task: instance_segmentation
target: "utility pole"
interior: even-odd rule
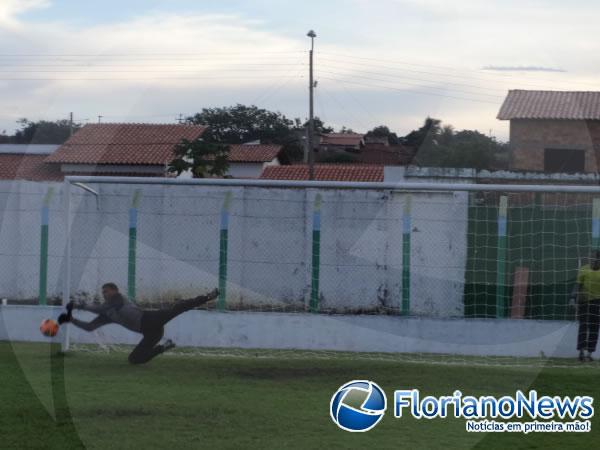
[[[314,60],[313,56],[314,52],[314,40],[317,36],[313,30],[309,30],[307,36],[311,38],[311,48],[309,54],[309,65],[310,69],[309,82],[310,83],[309,88],[309,114],[308,137],[308,154],[309,176],[309,180],[314,180],[314,106],[314,90],[315,86],[314,79]]]
[[[70,113],[69,126],[69,136],[72,136],[73,134],[73,124],[74,126],[73,112]]]
[[[179,124],[183,124],[184,122],[183,114],[181,112],[179,115],[179,118],[177,119]]]
[[[100,124],[102,121],[103,116],[101,115],[99,115],[98,118],[98,123]]]

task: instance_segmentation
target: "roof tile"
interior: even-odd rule
[[[91,124],[85,126],[77,132],[53,154],[45,160],[50,163],[113,165],[160,165],[168,163],[172,159],[174,147],[183,139],[194,140],[202,135],[207,127],[192,125],[134,124]]]
[[[61,173],[60,168],[54,165],[46,164],[44,161],[48,155],[4,154],[0,154],[0,179],[5,180],[18,180],[41,181],[63,181],[63,176]]]
[[[332,164],[328,165],[315,165],[315,180],[320,181],[341,181],[364,182],[383,182],[384,178],[384,167],[381,165],[357,165]],[[290,165],[286,166],[269,166],[264,169],[261,175],[260,179],[283,180],[308,180],[309,176],[309,170],[307,165]]]
[[[230,145],[229,162],[254,162],[261,163],[273,161],[280,153],[282,149],[282,145]]]
[[[498,119],[502,120],[523,119],[559,119],[582,120],[600,120],[600,92],[594,91],[546,91],[510,90],[498,115]]]

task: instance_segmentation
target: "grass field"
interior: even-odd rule
[[[459,448],[501,449],[510,448],[595,448],[600,437],[596,419],[592,420],[592,432],[588,434],[467,434],[464,419],[421,421],[409,419],[394,419],[390,412],[374,430],[363,435],[340,431],[329,418],[329,400],[339,386],[353,379],[370,379],[376,382],[391,396],[394,389],[417,387],[429,394],[449,394],[460,388],[465,394],[482,395],[514,394],[515,390],[535,388],[543,394],[600,396],[600,370],[597,366],[588,368],[521,368],[420,364],[392,361],[327,357],[262,358],[249,351],[237,357],[185,355],[165,355],[144,366],[134,367],[126,363],[126,353],[76,352],[57,357],[50,345],[1,343],[0,347],[1,383],[0,422],[1,448],[150,448],[271,449],[380,448],[448,449]]]

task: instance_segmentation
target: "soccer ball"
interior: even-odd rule
[[[40,330],[43,335],[47,337],[52,337],[56,336],[59,330],[59,326],[54,320],[50,319],[47,319],[43,320],[40,326]]]

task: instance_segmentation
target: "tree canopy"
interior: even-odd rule
[[[229,150],[228,146],[223,144],[212,142],[207,142],[201,138],[195,141],[183,140],[177,146],[175,150],[175,157],[168,166],[168,171],[180,175],[184,172],[189,171],[193,174],[194,178],[205,178],[211,176],[222,177],[227,174],[229,166],[228,160]]]
[[[399,143],[399,139],[396,133],[391,131],[388,126],[382,125],[374,128],[366,133],[366,137],[387,138],[390,145],[396,145]]]
[[[71,134],[71,126],[68,120],[47,121],[43,120],[35,122],[30,121],[25,118],[18,120],[20,127],[13,136],[4,135],[1,140],[7,143],[24,144],[62,144],[68,140]],[[80,128],[81,124],[73,124],[73,132]]]
[[[401,143],[416,149],[415,164],[427,167],[442,167],[488,169],[493,169],[500,165],[504,155],[507,151],[507,145],[499,142],[494,138],[473,130],[467,130],[457,131],[450,125],[443,126],[440,120],[428,117],[420,128],[399,139]]]
[[[195,124],[208,126],[209,130],[205,134],[206,141],[227,144],[239,144],[259,140],[264,144],[278,144],[283,146],[283,156],[292,161],[302,159],[303,151],[302,142],[296,129],[298,121],[291,120],[281,113],[259,108],[253,105],[249,106],[239,104],[230,107],[204,108],[200,113],[188,118],[188,122]]]

